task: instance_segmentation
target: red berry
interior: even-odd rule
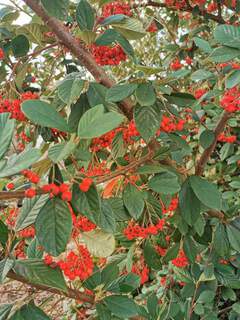
[[[14,183],[8,183],[6,187],[7,187],[7,189],[11,190],[15,188],[15,187]]]
[[[0,48],[0,60],[3,60],[5,56],[4,52],[2,48]]]
[[[84,178],[80,184],[79,187],[81,191],[86,192],[88,191],[93,182],[94,181],[90,178]]]
[[[33,198],[36,194],[36,190],[31,188],[25,191],[25,196],[28,198]]]
[[[60,192],[63,193],[67,191],[69,191],[69,185],[64,183],[62,183],[59,187]]]
[[[62,193],[61,197],[63,201],[69,201],[67,202],[71,201],[72,197],[72,193],[70,191],[66,191]]]

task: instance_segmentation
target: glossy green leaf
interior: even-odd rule
[[[152,138],[154,137],[156,133],[160,126],[160,123],[162,115],[161,111],[157,105],[152,105],[154,106],[149,106],[143,107],[145,106],[136,107],[134,110],[134,120],[136,124],[137,129],[141,135],[143,139],[147,142]]]
[[[11,43],[12,47],[13,53],[16,58],[24,56],[27,54],[30,48],[30,45],[28,39],[25,35],[19,35],[14,38],[13,38]]]
[[[28,168],[33,164],[38,161],[41,156],[40,150],[36,149],[27,149],[21,153],[17,155],[12,155],[14,156],[10,157],[5,167],[4,166],[0,172],[0,178],[14,175],[14,174],[18,173],[23,170]]]
[[[109,310],[115,315],[121,319],[123,319],[136,316],[138,313],[138,307],[133,300],[125,296],[115,295],[104,298],[103,300]]]
[[[123,194],[123,200],[124,204],[128,211],[131,216],[136,219],[140,218],[142,214],[145,204],[144,202],[143,193],[136,188],[136,187],[131,184],[128,184],[125,188]]]
[[[77,7],[76,15],[76,19],[79,26],[81,30],[90,30],[90,32],[93,28],[95,20],[95,14],[94,10],[87,0],[80,0]]]
[[[48,199],[49,195],[40,195],[42,196],[37,196],[33,198],[29,199],[30,198],[25,198],[23,202],[23,205],[18,216],[15,227],[15,230],[18,231],[22,230],[35,223],[35,221],[41,209],[45,204]]]
[[[58,95],[61,100],[67,104],[71,104],[77,100],[81,94],[82,91],[84,87],[84,80],[82,80],[82,75],[79,73],[75,72],[70,74],[62,81],[58,87]]]
[[[43,101],[37,100],[29,100],[22,103],[22,110],[26,117],[34,123],[40,125],[44,127],[54,128],[64,132],[70,131],[69,130],[66,120],[49,104]]]
[[[15,120],[11,119],[10,118],[10,114],[8,113],[1,113],[0,116],[0,142],[1,140],[0,149],[0,160],[4,155],[5,153],[8,149],[10,145],[12,138],[14,130],[15,124]]]
[[[14,270],[17,274],[22,276],[34,284],[43,285],[45,285],[51,288],[55,288],[60,290],[64,292],[67,292],[67,287],[64,278],[60,269],[56,268],[54,269],[46,265],[42,260],[36,259],[28,259],[24,260],[17,260],[14,267]]]
[[[229,47],[240,49],[240,27],[238,26],[224,24],[222,25],[217,26],[214,32],[214,38],[220,43]]]
[[[98,137],[110,131],[118,126],[123,122],[124,118],[124,116],[118,113],[114,112],[109,112],[105,113],[103,105],[99,105],[97,106],[92,108],[85,112],[83,116],[81,117],[78,128],[78,136],[83,139],[91,139],[95,137]]]
[[[139,104],[143,106],[150,106],[154,104],[156,100],[156,95],[153,87],[151,83],[141,83],[143,84],[139,84],[136,90],[136,98]]]
[[[58,256],[60,254],[65,250],[71,234],[72,228],[72,220],[69,209],[67,204],[59,198],[55,198],[49,199],[46,203],[41,209],[39,213],[35,222],[36,236],[40,244],[44,247],[45,251],[54,256]]]
[[[172,194],[177,193],[180,189],[180,185],[178,181],[178,178],[174,173],[170,172],[164,172],[156,175],[152,178],[150,180],[148,184],[149,188],[156,192],[168,195],[168,194]]]
[[[123,100],[133,94],[136,89],[138,85],[134,83],[130,83],[126,84],[122,84],[116,85],[107,90],[106,99],[109,102],[118,102]]]
[[[14,264],[14,260],[8,259],[10,258],[6,258],[0,261],[0,284],[3,283],[3,282],[7,276],[8,273],[12,268]]]
[[[41,2],[45,9],[48,14],[48,15],[53,16],[61,20],[66,20],[68,15],[69,4],[69,0],[50,0],[52,1],[46,0],[41,0]]]
[[[206,129],[206,130],[203,131],[200,136],[200,145],[205,149],[206,149],[211,146],[215,139],[215,135],[214,132]]]

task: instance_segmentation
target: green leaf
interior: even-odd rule
[[[48,15],[53,16],[61,20],[66,20],[68,16],[69,2],[69,0],[50,0],[52,1],[46,0],[41,0],[41,2],[45,9]]]
[[[156,133],[160,126],[160,123],[162,115],[161,111],[157,105],[152,105],[154,106],[143,107],[145,106],[136,107],[134,110],[134,120],[136,124],[137,129],[141,135],[143,139],[147,142],[153,137],[154,137]]]
[[[30,282],[34,284],[41,285],[45,285],[51,288],[54,288],[59,289],[64,292],[67,292],[67,287],[64,278],[60,269],[56,268],[54,269],[46,265],[45,265],[43,261],[38,259],[26,259],[24,260],[16,260],[15,267],[14,265],[14,270],[17,274],[22,276]]]
[[[7,242],[8,238],[8,230],[7,226],[3,223],[4,222],[0,220],[0,243],[4,249]]]
[[[12,40],[11,44],[13,52],[13,53],[16,58],[24,56],[28,53],[30,46],[28,39],[25,35],[19,35],[12,39]]]
[[[207,290],[202,292],[197,300],[198,303],[208,303],[214,300],[215,294],[215,292],[213,291]]]
[[[211,53],[209,57],[210,59],[211,60],[217,63],[227,62],[239,56],[240,56],[240,50],[232,48],[226,47],[221,47],[214,49],[212,53]]]
[[[240,27],[238,26],[230,25],[224,24],[226,25],[220,25],[216,27],[214,34],[214,38],[220,43],[229,47],[240,49]]]
[[[41,259],[43,256],[43,249],[42,251],[39,243],[36,237],[30,242],[30,243],[27,249],[27,257],[30,258],[36,258]]]
[[[116,230],[116,220],[111,205],[106,201],[102,201],[101,211],[100,214],[98,224],[101,228],[103,230],[110,233],[114,233]]]
[[[92,7],[87,0],[80,0],[77,7],[76,15],[76,19],[80,29],[83,31],[85,30],[89,30],[92,31],[94,25],[95,19],[95,13]]]
[[[156,270],[160,270],[162,264],[161,261],[161,256],[157,253],[155,249],[149,240],[147,240],[144,246],[143,255],[144,253],[144,259],[147,265],[151,268]]]
[[[104,107],[103,105],[99,105],[97,106],[92,108],[85,112],[83,116],[81,117],[78,128],[78,136],[83,139],[90,139],[96,137],[98,137],[106,133],[119,126],[124,119],[124,116],[118,113],[114,112],[110,112],[104,113]]]
[[[72,220],[67,203],[56,197],[55,198],[49,199],[46,203],[41,209],[39,213],[35,222],[36,236],[39,242],[44,248],[44,250],[54,256],[58,256],[60,254],[65,250],[71,234],[72,228]]]
[[[225,85],[227,89],[230,89],[236,86],[240,83],[240,70],[236,70],[231,73],[230,74],[227,78],[225,82]]]
[[[192,188],[195,194],[200,201],[206,206],[213,209],[220,210],[221,210],[222,205],[221,200],[221,195],[219,191],[218,190],[217,185],[213,184],[202,178],[197,176],[191,176],[189,180]]]
[[[156,95],[153,87],[151,83],[141,83],[143,84],[139,84],[136,90],[136,98],[138,102],[141,106],[150,106],[154,104],[156,100]]]
[[[31,23],[29,24],[25,24],[22,26],[18,28],[16,28],[16,33],[22,35],[20,34],[24,34],[27,37],[29,41],[37,44],[41,46],[45,39],[44,33],[43,29],[44,30],[46,31],[45,27],[37,23]],[[45,0],[47,1],[49,0]]]
[[[179,184],[177,175],[171,172],[164,172],[156,175],[152,178],[150,180],[148,184],[149,188],[158,193],[165,194],[167,195],[177,193],[180,189],[180,184]]]
[[[64,142],[62,143],[56,144],[50,148],[49,147],[48,154],[49,158],[55,163],[57,163],[68,158],[69,155],[74,151],[77,146],[74,142],[70,141],[66,142]]]
[[[232,310],[238,314],[240,314],[240,304],[238,301],[236,304],[235,302],[232,306]]]
[[[133,94],[136,89],[137,89],[138,85],[134,83],[130,83],[126,84],[121,84],[113,86],[107,90],[106,96],[106,100],[109,102],[118,102],[123,100]]]
[[[28,168],[37,161],[41,156],[41,152],[37,149],[26,149],[26,150],[18,155],[13,155],[8,161],[7,165],[1,169],[0,174],[0,178],[10,176],[15,174],[23,170]]]
[[[51,105],[43,101],[37,100],[29,100],[22,103],[22,110],[25,115],[29,119],[33,122],[44,127],[54,128],[59,130],[61,131],[68,132],[69,128],[65,119],[62,117],[60,115]]]
[[[10,118],[10,114],[8,113],[1,113],[0,116],[0,142],[1,140],[0,149],[0,160],[4,155],[5,153],[8,149],[12,140],[15,124],[15,120],[11,119]]]
[[[71,104],[77,100],[81,94],[82,91],[84,87],[84,80],[81,79],[82,77],[81,73],[76,72],[72,72],[74,73],[69,74],[60,84],[58,87],[58,95],[61,100],[67,104]]]
[[[179,205],[182,217],[190,226],[194,225],[194,224],[199,217],[200,216],[200,212],[201,204],[200,202],[194,193],[190,185],[188,180],[186,180],[183,184],[181,188],[181,190],[179,194]]]
[[[128,184],[124,190],[123,195],[123,201],[130,215],[135,219],[137,219],[141,217],[145,204],[144,202],[143,193],[136,188],[136,187],[131,184]]]
[[[136,40],[141,38],[146,35],[146,33],[141,22],[138,19],[126,17],[126,18],[120,21],[121,22],[113,23],[112,25],[114,28],[126,38],[129,40]]]
[[[196,101],[196,100],[193,95],[187,93],[183,93],[179,92],[180,93],[172,93],[171,95],[167,95],[163,96],[168,100],[169,103],[176,105],[180,107],[184,107],[193,105]]]
[[[205,130],[201,133],[199,141],[201,146],[205,149],[206,149],[211,146],[215,139],[215,135],[213,131],[207,129]]]
[[[18,231],[22,230],[35,223],[35,221],[39,213],[39,212],[44,205],[48,199],[48,195],[41,195],[30,199],[26,198],[24,199],[23,204],[17,219],[15,227],[15,230]]]
[[[206,53],[211,53],[212,49],[209,43],[205,40],[198,37],[194,37],[193,39],[195,43],[200,49]]]
[[[218,254],[222,257],[223,257],[229,254],[229,243],[225,227],[220,222],[217,226],[214,234],[213,247]]]
[[[216,77],[215,76],[212,72],[205,70],[199,70],[195,71],[191,76],[191,79],[194,81],[201,81],[206,80],[212,78]]]
[[[121,276],[113,281],[107,286],[106,290],[115,293],[127,293],[131,292],[136,289],[140,286],[140,280],[139,276],[133,273],[129,273],[129,274]]]
[[[98,83],[94,82],[90,82],[89,87],[87,93],[87,99],[88,97],[89,104],[91,107],[95,107],[97,105],[102,104],[107,107],[107,103],[105,99],[106,93],[108,89],[102,85]]]
[[[124,143],[123,137],[123,133],[121,132],[117,132],[114,137],[112,143],[112,152],[114,159],[116,159],[125,155],[126,151],[126,147]]]
[[[164,263],[168,263],[171,260],[175,259],[178,255],[179,250],[180,246],[180,243],[175,243],[177,244],[174,244],[170,247],[165,255],[162,260],[163,260]]]
[[[226,224],[226,228],[228,239],[232,248],[238,252],[240,252],[240,229],[236,228],[237,227],[233,224],[231,223],[227,225]]]
[[[112,316],[111,313],[103,303],[97,303],[96,306],[96,310],[99,317],[98,319],[105,320],[112,320]]]
[[[8,273],[12,268],[14,264],[14,260],[8,259],[10,258],[6,258],[0,261],[0,284],[3,283],[3,282],[7,276]]]
[[[93,184],[87,192],[82,192],[77,184],[73,185],[72,195],[72,199],[71,203],[74,210],[78,213],[80,213],[86,216],[93,222],[97,224],[99,223],[100,216],[101,212],[101,205],[100,198],[96,188]]]
[[[71,106],[71,111],[68,120],[68,124],[72,132],[76,132],[78,127],[78,122],[79,124],[80,119],[85,112],[90,108],[88,100],[86,93],[82,94],[81,95],[77,102]]]
[[[97,229],[92,231],[82,233],[82,238],[87,248],[92,255],[96,257],[100,257],[105,258],[109,256],[114,252],[115,248],[115,240],[113,235],[102,231]]]
[[[138,307],[133,300],[127,297],[118,295],[113,295],[103,299],[103,301],[106,305],[107,307],[113,314],[122,319],[133,317],[137,315],[138,313]]]
[[[13,306],[13,304],[2,304],[4,305],[0,305],[0,320],[7,320],[8,317],[10,313]]]
[[[39,308],[35,305],[33,301],[23,306],[19,309],[16,312],[10,319],[11,320],[30,320],[28,319],[35,320],[50,320],[50,318]]]
[[[191,262],[194,263],[197,255],[198,251],[196,244],[191,237],[187,236],[184,239],[183,245],[183,249],[186,255]]]

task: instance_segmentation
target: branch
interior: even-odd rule
[[[170,9],[175,11],[179,11],[188,12],[192,13],[192,12],[194,8],[189,5],[186,6],[186,7],[179,9],[173,8],[175,7],[170,7],[166,4],[164,3],[160,3],[153,1],[149,0],[147,3],[143,4],[139,4],[133,5],[133,9],[135,7],[146,7],[150,6],[158,8],[163,8]],[[225,24],[226,23],[222,16],[211,14],[209,13],[205,10],[200,10],[198,14],[203,17],[208,19],[212,20],[221,24]]]
[[[140,165],[152,159],[155,152],[151,151],[148,154],[137,160],[132,162],[128,165],[121,168],[111,173],[104,175],[96,177],[96,184],[100,184],[108,181],[116,177],[123,175],[132,170],[133,170],[137,169]],[[16,191],[1,191],[0,194],[0,201],[6,200],[17,199],[24,199],[25,197],[25,191],[23,190],[20,190]],[[43,194],[43,190],[39,189],[35,191],[37,195],[39,195]]]
[[[35,0],[23,0],[45,23],[55,34],[58,39],[63,45],[69,49],[72,54],[76,56],[82,66],[83,66],[90,72],[97,82],[98,82],[109,88],[113,86],[116,83],[111,79],[110,79],[106,73],[96,62],[91,54],[87,51],[85,47],[81,44],[69,33],[61,22],[57,19],[49,16],[42,6]],[[132,105],[129,100],[125,100],[120,103],[120,108],[125,115],[130,119],[132,118]]]
[[[231,115],[231,114],[225,111],[224,111],[214,131],[215,137],[215,138],[212,144],[206,149],[205,150],[201,156],[196,166],[195,174],[199,176],[203,174],[204,168],[208,161],[212,153],[215,149],[217,143],[218,137],[223,131]]]
[[[52,293],[61,295],[73,299],[78,300],[92,304],[94,303],[94,296],[90,296],[86,294],[82,293],[77,290],[69,288],[68,286],[67,291],[68,292],[64,292],[58,289],[49,287],[45,285],[40,285],[31,283],[29,280],[20,275],[18,275],[12,271],[9,271],[7,275],[8,278],[18,281],[24,284],[30,285],[30,286],[35,288],[38,290],[47,291]]]

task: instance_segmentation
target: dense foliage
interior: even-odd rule
[[[0,283],[12,279],[31,286],[28,296],[18,302],[0,305],[0,319],[22,320],[51,319],[51,314],[41,309],[34,293],[43,290],[71,299],[67,311],[56,319],[111,319],[188,320],[240,319],[240,177],[240,131],[239,127],[240,95],[240,28],[239,23],[240,1],[220,0],[176,0],[137,1],[81,0],[76,2],[68,0],[27,0],[19,2],[12,0],[12,6],[1,5],[0,12],[0,266]]]

